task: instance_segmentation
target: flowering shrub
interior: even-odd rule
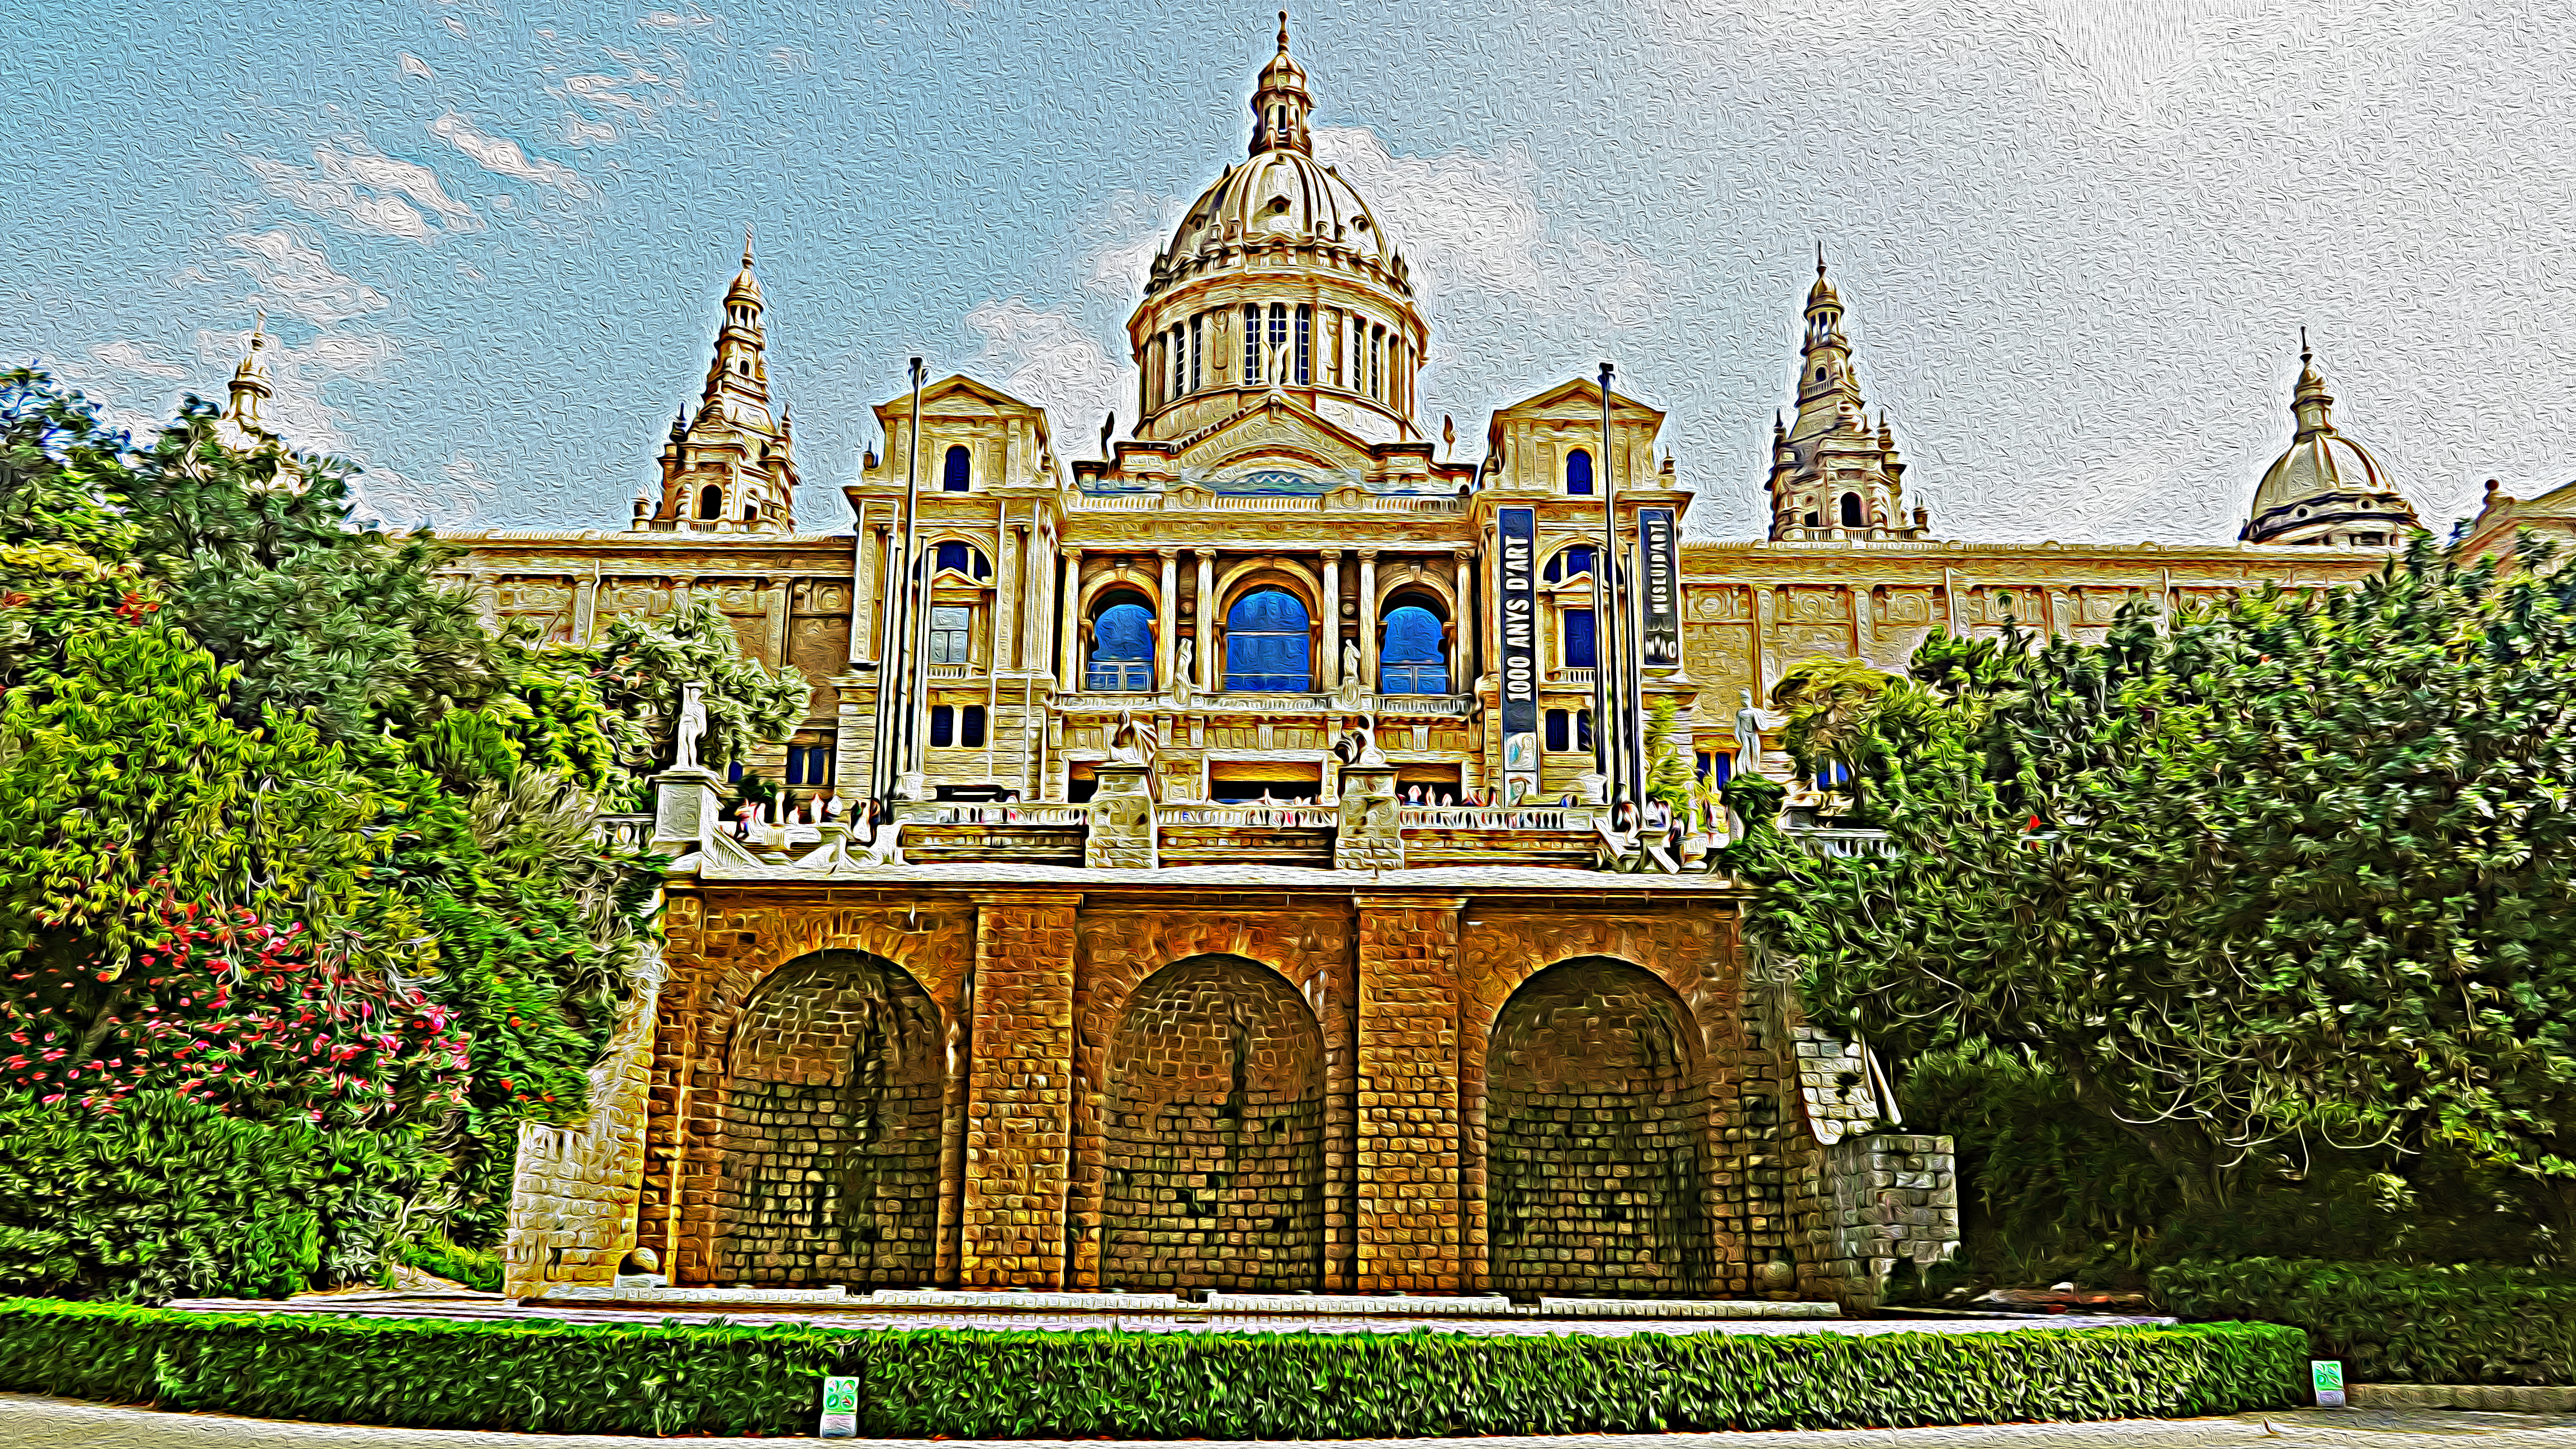
[[[359,978],[314,947],[300,925],[274,926],[244,908],[220,914],[189,904],[164,909],[162,935],[122,972],[90,962],[66,966],[23,957],[0,994],[0,1083],[47,1106],[67,1101],[112,1114],[137,1091],[160,1090],[258,1121],[297,1116],[334,1126],[361,1126],[463,1104],[471,1067],[469,1039],[450,1008],[431,1001],[418,988]],[[82,1021],[75,1004],[95,999],[98,982],[123,985]]]

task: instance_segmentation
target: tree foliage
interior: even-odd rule
[[[784,739],[805,716],[811,689],[800,672],[790,666],[772,673],[742,653],[733,627],[712,601],[700,596],[662,616],[622,616],[609,624],[595,653],[595,671],[620,762],[640,777],[673,761],[682,684],[700,682],[707,728],[700,745],[702,763],[717,767],[746,758],[756,741]]]
[[[1838,721],[1896,848],[1888,859],[1816,860],[1765,827],[1734,849],[1734,865],[1761,887],[1752,930],[1806,966],[1801,992],[1818,1015],[1903,1051],[1986,1045],[2026,1054],[2084,1111],[2115,1129],[2168,1174],[2186,1207],[2222,1206],[2250,1183],[2297,1180],[2327,1153],[2381,1162],[2395,1191],[2427,1153],[2455,1153],[2518,1175],[2527,1209],[2555,1224],[2562,1253],[2576,1242],[2576,807],[2576,571],[2533,549],[2525,572],[2463,563],[2422,538],[2381,574],[2357,586],[2302,594],[2263,589],[2162,626],[2141,607],[2125,611],[2098,646],[2024,635],[1926,642],[1905,685],[1872,690]]]

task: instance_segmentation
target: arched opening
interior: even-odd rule
[[[1516,1296],[1579,1294],[1617,1296],[1681,1295],[1703,1291],[1713,1274],[1713,1248],[1703,1196],[1708,1153],[1705,1090],[1690,1009],[1660,977],[1629,963],[1594,956],[1561,963],[1535,974],[1514,993],[1495,1022],[1487,1056],[1488,1225],[1494,1287]]]
[[[855,951],[825,951],[788,963],[746,1001],[726,1054],[717,1235],[711,1279],[770,1284],[918,1285],[934,1272],[943,1082],[943,1048],[939,1012],[904,968]]]
[[[1092,639],[1085,670],[1086,689],[1105,692],[1150,692],[1154,686],[1154,613],[1141,594],[1126,589],[1102,595],[1094,604],[1091,619]]]
[[[707,484],[700,490],[698,513],[700,518],[708,520],[720,520],[723,515],[723,497],[721,487],[715,484]]]
[[[951,445],[945,452],[942,489],[947,492],[968,492],[971,480],[971,460],[969,451],[964,445]]]
[[[1398,595],[1384,619],[1380,658],[1380,693],[1392,695],[1446,695],[1449,691],[1449,671],[1445,653],[1444,625],[1438,602],[1423,595]]]
[[[1544,582],[1555,584],[1590,575],[1594,567],[1595,550],[1591,545],[1574,545],[1562,549],[1549,558],[1542,575]]]
[[[1592,456],[1587,450],[1578,448],[1568,452],[1565,468],[1565,486],[1567,494],[1588,495],[1593,492],[1594,478],[1594,465]]]
[[[1167,966],[1140,983],[1110,1045],[1104,1142],[1101,1280],[1103,1287],[1288,1291],[1319,1286],[1323,1253],[1323,1041],[1314,1013],[1296,990],[1271,970],[1240,957],[1204,955]]]
[[[1840,499],[1840,515],[1842,526],[1849,528],[1861,527],[1865,525],[1865,517],[1861,498],[1855,493],[1847,493]]]
[[[967,543],[956,541],[944,541],[933,545],[933,572],[952,572],[976,581],[988,580],[993,575],[990,561],[979,548]]]
[[[1266,585],[1240,596],[1226,613],[1224,652],[1225,689],[1232,692],[1306,691],[1312,688],[1313,677],[1309,614],[1303,602],[1284,588]]]

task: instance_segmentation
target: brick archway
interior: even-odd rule
[[[875,955],[827,949],[787,962],[745,1002],[724,1050],[710,1281],[909,1287],[930,1281],[935,1273],[945,1056],[939,1013],[923,987],[902,967]]]
[[[1138,986],[1109,1045],[1103,1164],[1101,1284],[1108,1287],[1274,1291],[1316,1288],[1323,1274],[1325,1171],[1324,1043],[1315,1013],[1300,993],[1274,971],[1240,956],[1210,955],[1185,959],[1157,971]]]
[[[1495,1019],[1486,1059],[1487,1211],[1492,1286],[1520,1298],[1548,1295],[1678,1296],[1704,1292],[1717,1269],[1705,1189],[1712,1151],[1708,1136],[1707,1081],[1698,1027],[1686,1002],[1656,974],[1626,961],[1596,956],[1564,961],[1533,974],[1515,990]]]

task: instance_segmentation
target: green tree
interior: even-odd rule
[[[1661,800],[1677,813],[1690,810],[1694,797],[1695,772],[1690,739],[1680,726],[1676,701],[1671,695],[1658,696],[1650,707],[1647,735],[1648,759],[1646,793],[1649,799]]]
[[[700,682],[708,726],[700,746],[703,762],[716,767],[745,758],[757,741],[785,739],[805,717],[812,691],[800,672],[789,666],[772,673],[742,653],[734,628],[711,600],[696,598],[664,615],[620,617],[611,623],[595,653],[595,673],[621,765],[639,778],[673,761],[682,684]]]
[[[2162,628],[2143,610],[2126,611],[2099,646],[2058,639],[1928,640],[1911,667],[1922,707],[1861,713],[1853,739],[1896,853],[1884,859],[1815,860],[1761,823],[1731,855],[1759,890],[1752,931],[1807,967],[1801,991],[1816,1014],[1902,1051],[1987,1046],[2024,1053],[2078,1106],[2123,1135],[2170,1177],[2187,1211],[2223,1207],[2249,1183],[2293,1180],[2321,1153],[2372,1154],[2401,1177],[2429,1153],[2461,1153],[2517,1173],[2526,1206],[2576,1249],[2576,968],[2576,575],[2540,549],[2526,574],[2460,564],[2426,538],[2367,584],[2308,595],[2261,590]]]

